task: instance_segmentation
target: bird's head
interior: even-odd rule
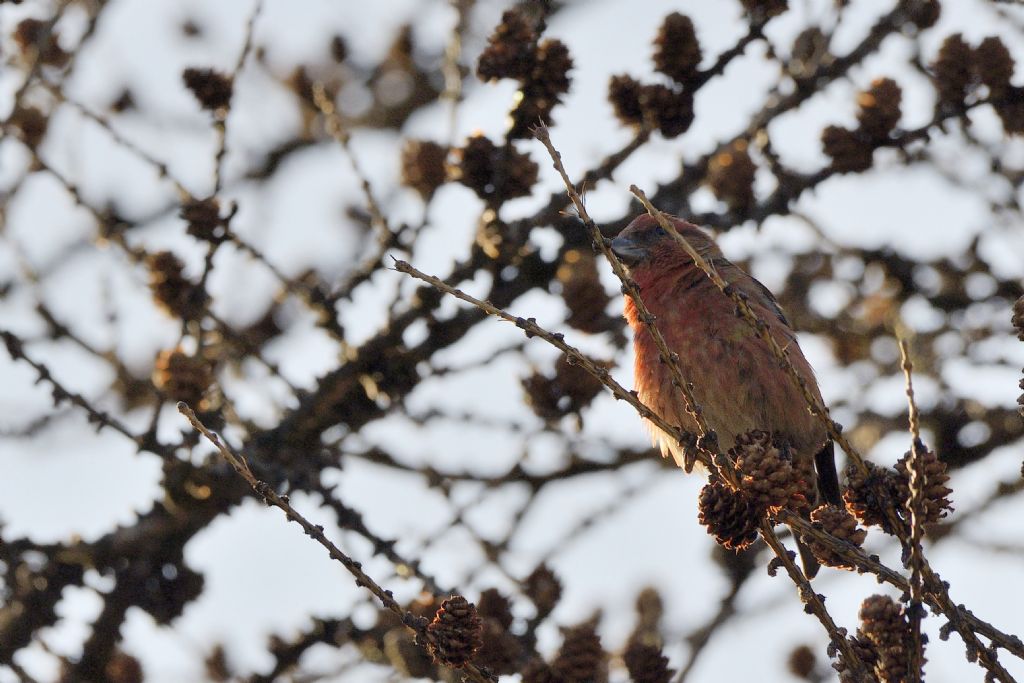
[[[611,243],[611,249],[626,266],[634,277],[645,272],[657,272],[666,269],[682,268],[692,266],[693,262],[683,246],[664,230],[653,217],[647,214],[642,214],[632,221]],[[666,216],[681,236],[704,258],[709,260],[722,256],[721,252],[711,237],[697,226],[666,214]]]

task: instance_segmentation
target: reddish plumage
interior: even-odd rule
[[[627,267],[670,350],[678,354],[682,376],[693,385],[693,394],[723,450],[732,448],[738,436],[755,429],[776,432],[789,441],[797,461],[817,460],[819,498],[839,499],[831,442],[823,425],[810,413],[801,392],[751,326],[736,314],[735,305],[696,265],[681,245],[663,231],[651,216],[644,214],[635,219],[611,244]],[[791,362],[819,402],[820,396],[812,369],[801,352],[795,334],[771,293],[762,284],[726,259],[712,239],[695,225],[670,217],[677,230],[727,282],[743,294],[781,347],[787,349]],[[646,327],[641,322],[634,302],[627,296],[624,313],[635,335],[635,387],[641,400],[665,420],[694,433],[697,425],[686,411],[681,393],[673,387],[671,375]],[[665,455],[671,453],[680,465],[683,461],[680,445],[671,437],[649,423],[653,439]]]

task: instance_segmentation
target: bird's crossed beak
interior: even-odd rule
[[[635,265],[647,257],[647,250],[630,237],[620,235],[612,240],[610,247],[614,254],[629,267]]]

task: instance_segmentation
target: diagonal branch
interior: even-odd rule
[[[427,621],[406,610],[395,600],[391,591],[384,588],[363,571],[361,563],[354,560],[338,548],[326,535],[322,526],[314,524],[292,507],[287,496],[279,495],[266,483],[256,478],[245,459],[227,446],[216,433],[211,432],[197,417],[192,409],[182,401],[177,406],[180,413],[185,416],[194,428],[210,441],[224,459],[268,505],[279,508],[285,513],[287,520],[298,524],[307,535],[327,550],[331,558],[339,562],[355,577],[357,586],[366,588],[379,600],[384,607],[399,617],[404,625],[416,634],[419,643],[425,644],[433,640],[427,630]],[[466,664],[465,669],[470,679],[483,683],[497,680],[471,664]]]

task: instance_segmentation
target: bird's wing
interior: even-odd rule
[[[784,312],[772,293],[766,286],[724,257],[720,257],[709,260],[712,266],[719,266],[730,274],[725,278],[730,282],[736,282],[736,278],[747,278],[754,287],[754,292],[747,292],[756,295],[756,300],[770,311],[780,321],[789,329],[791,326]]]
[[[760,292],[764,294],[763,304],[772,311],[781,322],[788,327],[791,326],[783,311],[774,296],[768,288],[755,278],[751,277],[751,279]]]

